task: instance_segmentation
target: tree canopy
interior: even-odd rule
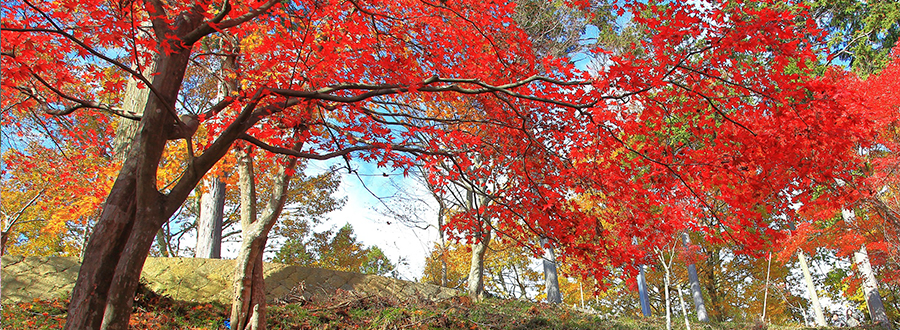
[[[703,6],[690,2],[627,1],[603,8],[611,15],[628,15],[641,32],[623,53],[598,45],[585,48],[595,62],[592,70],[581,70],[559,53],[538,54],[527,32],[514,20],[516,4],[505,1],[235,1],[183,3],[156,1],[4,1],[2,5],[3,127],[43,116],[63,116],[80,123],[111,114],[140,121],[139,131],[110,191],[89,242],[72,299],[67,329],[125,327],[141,269],[157,230],[178,210],[200,180],[236,144],[303,159],[355,158],[404,170],[417,163],[453,165],[429,178],[437,189],[464,175],[497,188],[476,192],[490,203],[452,218],[448,227],[463,235],[477,231],[481,214],[495,217],[494,229],[516,236],[524,232],[548,238],[572,264],[572,272],[598,278],[608,275],[611,265],[635,274],[637,264],[653,259],[647,254],[685,230],[699,231],[711,242],[731,241],[740,253],[758,254],[788,237],[795,225],[831,214],[874,192],[859,183],[870,159],[861,151],[890,147],[880,139],[897,119],[895,69],[865,81],[884,81],[886,89],[864,88],[866,83],[836,67],[820,75],[816,48],[807,40],[823,36],[807,8],[774,1],[729,1]],[[140,112],[127,111],[121,104],[126,78],[138,80],[151,94]],[[190,79],[204,70],[231,82],[227,95],[215,103],[209,102],[210,79]],[[183,161],[169,182],[161,185],[163,154],[178,145]],[[469,104],[465,111],[431,111],[429,104]],[[77,137],[81,131],[52,131],[58,140]],[[568,8],[591,9],[591,1],[566,1]]]

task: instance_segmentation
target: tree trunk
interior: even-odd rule
[[[168,241],[166,233],[164,228],[160,228],[160,229],[155,236],[159,251],[161,257],[170,257],[167,240]]]
[[[815,286],[812,280],[806,258],[802,251],[798,251],[798,257],[800,264],[800,266],[804,276],[804,280],[810,297],[811,303],[815,316],[816,326],[827,326],[821,306],[818,299],[818,295],[816,291]]]
[[[707,267],[705,286],[707,294],[708,294],[710,303],[708,311],[708,315],[710,315],[717,321],[722,321],[722,309],[720,304],[718,285],[715,270],[720,268],[721,260],[719,256],[720,251],[717,249],[712,249],[707,251],[706,263]],[[710,309],[713,312],[709,312]]]
[[[491,238],[491,228],[488,226],[484,226],[480,229],[479,236],[479,242],[472,244],[472,254],[467,288],[469,296],[473,299],[478,300],[483,299],[485,294],[484,289],[484,260]]]
[[[873,322],[889,329],[891,328],[891,324],[887,316],[883,301],[878,289],[878,284],[873,270],[870,264],[866,247],[863,244],[858,251],[854,253],[854,261],[857,265],[857,267],[863,278],[863,285],[868,311]],[[845,222],[853,222],[855,216],[852,210],[844,209],[842,212],[842,217]]]
[[[200,213],[197,223],[197,245],[195,251],[195,257],[200,258],[210,258],[217,259],[221,258],[222,229],[223,223],[226,186],[224,182],[218,177],[214,176],[208,176],[204,181],[206,192],[201,195],[201,202]]]
[[[646,281],[644,271],[644,265],[639,265],[638,286],[639,294],[639,298],[642,314],[645,317],[651,317],[652,315]]]
[[[664,297],[665,301],[666,321],[666,329],[671,330],[672,326],[671,315],[671,308],[669,292],[670,280],[670,271],[666,267],[664,277]]]
[[[769,252],[767,259],[767,268],[764,293],[764,297],[762,311],[761,321],[766,322],[767,301],[768,293],[768,289],[770,280],[771,262],[771,252]]]
[[[467,290],[470,297],[475,300],[481,300],[485,297],[484,282],[484,267],[485,257],[491,238],[491,227],[488,219],[484,215],[476,214],[478,226],[479,226],[475,235],[477,242],[472,245],[472,253],[467,286]],[[475,212],[479,209],[476,198],[474,188],[469,188],[466,193],[467,197],[467,209]]]
[[[9,235],[9,231],[3,231],[0,235],[0,256],[1,256],[5,255],[7,246],[7,243]]]
[[[690,263],[688,266],[689,287],[691,296],[696,308],[698,320],[705,323],[709,322],[704,300],[702,293],[697,270],[694,263]],[[691,244],[689,235],[685,231],[682,235],[683,242],[685,247],[690,248]]]
[[[680,306],[686,329],[689,330],[691,329],[689,320],[688,315],[686,311],[686,305],[684,300],[683,297],[680,284],[676,286],[676,288],[679,300]]]
[[[221,252],[226,186],[220,175],[211,175],[203,179],[205,193],[201,193],[200,204],[200,214],[197,221],[198,240],[195,250],[195,258],[210,258],[217,259],[221,258]],[[238,90],[235,72],[239,69],[236,56],[237,50],[227,38],[223,38],[223,53],[228,55],[224,56],[220,70],[211,73],[217,75],[219,82],[215,101],[221,101]]]
[[[234,294],[230,321],[233,329],[250,329],[265,330],[266,312],[265,289],[263,273],[263,254],[268,234],[282,212],[287,196],[287,190],[297,162],[296,158],[291,158],[286,165],[280,166],[274,180],[275,190],[265,209],[257,220],[256,193],[254,179],[253,160],[250,147],[243,147],[238,160],[239,184],[241,203],[242,244],[237,258],[234,276]],[[299,150],[302,144],[297,144],[294,150]]]
[[[174,211],[169,207],[171,203],[183,203],[181,196],[169,200],[159,192],[156,185],[158,167],[169,134],[175,127],[176,118],[168,109],[175,109],[175,101],[181,86],[190,56],[190,47],[176,45],[158,61],[153,87],[160,94],[151,95],[146,103],[137,138],[131,145],[130,150],[106,201],[97,224],[84,251],[84,257],[70,301],[65,329],[70,330],[97,329],[126,329],[141,271],[155,235],[162,225]],[[201,21],[199,13],[181,15],[173,24],[178,29],[177,33],[193,30]]]
[[[882,299],[878,290],[878,283],[868,257],[866,247],[862,246],[859,251],[854,253],[854,260],[864,280],[863,285],[868,311],[873,322],[887,329],[891,329],[891,324],[887,316],[885,308]]]
[[[257,219],[256,194],[254,176],[253,161],[250,147],[242,147],[238,157],[238,164],[240,199],[240,210],[242,233],[242,245],[237,257],[234,281],[234,294],[231,313],[231,328],[239,330],[254,328],[259,329],[257,325],[248,324],[252,315],[259,322],[259,313],[265,311],[265,300],[259,301],[254,293],[257,288],[264,287],[257,268],[262,268],[261,259],[262,251],[265,245],[266,237],[261,234],[260,223]],[[263,314],[263,327],[265,318]]]
[[[432,191],[433,195],[437,201],[438,205],[438,227],[441,252],[441,286],[446,287],[448,282],[448,264],[447,260],[448,256],[447,245],[447,241],[443,230],[444,226],[444,218],[446,210],[445,204],[442,198]]]
[[[547,302],[551,304],[560,304],[562,301],[559,285],[555,252],[548,238],[542,237],[540,242],[544,250],[544,255],[542,259],[545,282],[545,291],[547,298]]]
[[[140,122],[131,119],[120,117],[113,142],[113,155],[115,159],[124,161],[129,153],[131,145],[138,131]],[[123,99],[122,110],[137,115],[142,115],[144,111],[144,107],[147,103],[149,99],[150,89],[146,86],[139,88],[140,83],[139,80],[129,76],[126,82],[126,89]],[[154,56],[150,62],[145,64],[141,68],[138,64],[132,65],[132,69],[138,71],[151,82],[155,79],[152,74],[157,69],[156,56]]]

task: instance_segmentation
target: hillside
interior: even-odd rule
[[[569,329],[665,329],[664,318],[606,318],[567,307],[513,300],[489,299],[483,302],[475,302],[457,291],[428,284],[416,283],[376,276],[278,264],[267,264],[267,290],[270,302],[268,329]],[[229,306],[227,277],[234,261],[184,258],[149,258],[142,275],[142,286],[135,298],[135,310],[131,320],[131,329],[225,329]],[[3,311],[0,329],[57,329],[62,327],[66,314],[67,296],[77,275],[78,263],[76,258],[16,257],[4,256],[2,272]],[[720,323],[710,325],[692,324],[692,329],[766,329],[766,325]],[[675,329],[686,329],[682,319],[672,321]],[[770,327],[768,329],[806,329],[802,327]]]
[[[338,289],[369,294],[378,294],[404,298],[416,296],[442,300],[459,294],[456,290],[433,285],[399,280],[385,277],[274,263],[266,263],[265,272],[267,297],[271,301],[280,298],[301,287],[309,294],[316,292],[333,292]],[[229,304],[231,299],[231,286],[230,279],[234,270],[234,260],[183,258],[148,258],[142,272],[142,281],[148,289],[176,300],[198,303],[212,303]],[[79,259],[72,257],[36,257],[2,256],[2,302],[29,302],[35,300],[50,300],[69,297],[79,270]]]

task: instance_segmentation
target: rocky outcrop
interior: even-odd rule
[[[433,285],[399,280],[375,275],[367,275],[322,269],[271,263],[266,263],[265,280],[269,301],[283,297],[296,287],[304,287],[306,295],[321,293],[328,294],[338,289],[371,295],[381,295],[405,298],[417,296],[435,300],[445,299],[460,294],[456,290]],[[187,258],[148,258],[143,269],[141,281],[150,289],[159,294],[183,301],[231,303],[231,280],[234,269],[234,260]],[[73,257],[30,257],[2,256],[2,298],[4,302],[31,301],[35,299],[45,300],[68,297],[72,291],[81,261]]]

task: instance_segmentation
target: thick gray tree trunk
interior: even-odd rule
[[[858,251],[854,253],[854,260],[863,279],[863,287],[867,306],[871,319],[877,324],[890,329],[891,325],[886,313],[882,298],[878,290],[878,283],[870,263],[866,247],[863,244]],[[855,221],[855,216],[852,210],[844,209],[842,212],[842,217],[845,222],[851,223]]]
[[[652,315],[648,292],[644,271],[644,265],[639,265],[638,286],[639,294],[639,298],[642,314],[645,317],[651,317]]]
[[[204,179],[205,192],[201,195],[200,208],[200,214],[197,221],[197,243],[195,253],[195,257],[200,258],[210,258],[217,259],[221,258],[222,230],[223,225],[226,185],[218,176],[210,175]]]
[[[879,292],[877,280],[868,258],[868,254],[865,246],[862,246],[859,251],[854,253],[854,260],[864,280],[863,285],[864,292],[869,313],[872,320],[877,324],[887,329],[891,329],[891,324],[887,316],[885,307]]]
[[[694,263],[690,263],[688,266],[688,273],[690,294],[695,305],[698,319],[701,322],[707,323],[709,320],[705,305],[704,298],[702,294],[701,287],[698,274],[697,269]],[[682,233],[682,239],[685,247],[688,248],[692,245],[688,233]]]
[[[562,303],[562,299],[559,285],[557,267],[555,252],[548,238],[542,237],[540,240],[544,253],[542,260],[545,283],[545,291],[547,298],[547,302],[551,304],[558,304]]]
[[[217,173],[204,178],[203,182],[205,190],[200,199],[200,214],[197,221],[198,240],[195,251],[195,257],[221,259],[221,251],[226,185]],[[237,90],[237,83],[234,72],[238,69],[238,63],[235,55],[224,56],[221,67],[218,71],[213,72],[219,79],[217,94],[215,99],[217,102],[223,100]],[[227,42],[222,48],[225,53],[238,51]]]
[[[141,116],[144,111],[144,107],[149,99],[150,89],[133,77],[129,76],[126,82],[126,89],[123,97],[122,110],[136,116]],[[116,160],[124,161],[137,134],[140,121],[119,117],[115,136],[113,142],[113,154]],[[142,75],[152,82],[154,78],[152,74],[157,69],[156,56],[149,63],[145,63],[141,65],[135,64],[131,67],[136,70],[141,70]]]
[[[472,254],[468,279],[467,288],[469,296],[476,300],[480,300],[484,298],[485,294],[484,285],[484,271],[485,257],[491,238],[491,228],[488,226],[483,226],[477,234],[479,238],[478,242],[472,244]]]

